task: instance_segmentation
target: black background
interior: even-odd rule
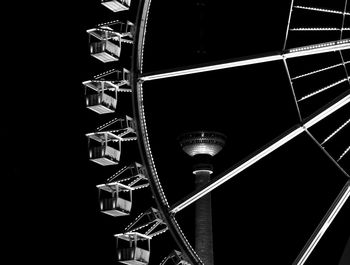
[[[64,262],[82,264],[86,263],[113,264],[115,248],[113,234],[118,233],[142,211],[153,204],[149,189],[136,192],[132,217],[113,219],[98,212],[96,185],[101,183],[119,168],[103,168],[88,161],[86,134],[112,117],[99,117],[85,108],[82,81],[111,68],[89,57],[87,29],[106,21],[129,18],[126,14],[114,14],[95,1],[78,1],[30,3],[11,7],[13,14],[6,22],[4,28],[6,47],[3,52],[5,61],[4,110],[4,164],[5,170],[4,199],[5,233],[8,237],[12,262],[31,259],[40,263]],[[145,83],[145,105],[150,138],[158,171],[170,204],[192,191],[191,160],[182,153],[175,137],[185,131],[202,129],[219,130],[228,136],[227,146],[214,160],[215,174],[223,171],[298,122],[298,117],[282,62],[275,62],[217,72]],[[294,259],[344,184],[347,178],[307,135],[303,134],[285,146],[213,192],[213,214],[216,263],[254,264],[258,262],[274,264],[290,264]],[[199,56],[196,51],[199,44],[197,8],[194,1],[174,1],[170,3],[153,0],[145,49],[145,72],[164,69],[207,61],[230,58],[282,49],[290,4],[282,1],[249,2],[209,1],[208,7],[205,39],[207,54]],[[337,264],[349,233],[349,201],[306,264]],[[169,234],[164,234],[152,240],[151,264],[157,264],[174,246]],[[177,218],[188,238],[192,242],[191,206],[178,214]],[[139,159],[136,143],[128,143],[123,147],[122,166]],[[342,9],[345,1],[311,1],[309,5],[338,9]],[[349,129],[347,125],[340,135],[339,148],[330,147],[335,156],[347,146]],[[119,107],[120,114],[132,115],[130,95],[123,95]],[[299,45],[307,44],[310,39],[290,35],[292,41]],[[349,160],[347,155],[342,161],[343,168],[349,172]],[[122,62],[128,65],[130,57],[123,54]],[[345,109],[338,117],[348,117],[349,110]],[[328,123],[313,133],[323,132]],[[324,41],[333,39],[327,35]],[[133,8],[131,17],[136,16]]]

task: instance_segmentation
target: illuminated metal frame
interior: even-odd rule
[[[335,41],[314,45],[305,46],[286,50],[282,52],[274,52],[259,54],[251,56],[247,56],[239,58],[234,58],[229,60],[213,62],[208,64],[195,65],[181,68],[167,70],[159,72],[144,74],[140,76],[139,80],[144,81],[148,81],[167,78],[199,73],[243,66],[286,59],[328,52],[340,51],[343,50],[350,49],[350,39],[346,39],[339,41]]]
[[[186,238],[175,218],[175,214],[236,175],[294,138],[298,135],[304,132],[308,133],[308,129],[334,112],[350,102],[350,91],[347,91],[327,105],[307,118],[302,120],[299,112],[300,124],[293,127],[225,172],[215,178],[202,188],[190,194],[170,207],[168,203],[160,182],[154,162],[148,137],[143,101],[143,82],[160,79],[218,70],[272,61],[283,60],[286,68],[289,79],[290,78],[286,64],[286,59],[328,52],[340,51],[350,49],[350,39],[346,39],[295,48],[286,50],[285,48],[286,42],[284,44],[283,51],[261,54],[228,60],[209,63],[145,74],[142,72],[144,43],[151,0],[140,0],[136,24],[136,31],[133,51],[131,73],[131,85],[133,92],[133,104],[134,116],[137,121],[137,131],[139,147],[143,163],[146,169],[152,191],[158,208],[162,214],[170,232],[181,250],[188,258],[192,264],[204,264],[202,262]],[[293,264],[294,265],[302,265],[306,260],[350,195],[350,181],[348,181],[319,225]],[[288,22],[286,37],[287,39],[293,3],[292,0]],[[350,176],[344,172],[348,178]]]

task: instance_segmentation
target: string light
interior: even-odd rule
[[[129,40],[125,39],[122,38],[121,41],[122,43],[133,44],[133,40]]]
[[[103,23],[97,24],[98,27],[108,25],[120,24],[124,24],[124,23],[118,20],[114,20],[112,21]]]
[[[347,148],[340,156],[337,160],[338,163],[350,150],[350,146],[347,147]]]
[[[289,30],[294,31],[339,31],[342,29],[338,28],[332,27],[334,28],[292,28]]]
[[[327,67],[316,70],[308,73],[304,74],[291,78],[291,80],[293,80],[308,76],[324,71],[334,68],[338,67],[343,65],[343,63],[341,63]],[[344,62],[344,64],[348,63],[349,62],[350,62],[350,61],[347,61],[348,62]]]
[[[135,180],[128,184],[128,186],[132,186],[131,187],[139,181],[143,179],[142,177],[139,177],[135,179]]]
[[[94,76],[95,79],[98,79],[102,77],[110,74],[116,72],[120,72],[120,70],[112,69],[107,71],[106,71]]]
[[[320,8],[311,7],[303,6],[294,6],[294,8],[308,10],[322,12],[328,13],[339,14],[344,15],[342,14],[349,15],[350,13],[346,12],[342,12],[337,10],[326,9]]]
[[[133,226],[145,213],[146,212],[143,212],[137,216],[136,219],[125,228],[124,231],[128,231],[132,225]]]
[[[109,178],[108,177],[107,182],[110,182],[120,175],[120,174],[124,172],[129,168],[128,166],[124,166],[123,168],[118,171]]]
[[[290,49],[288,52],[289,53],[295,53],[297,52],[310,50],[317,49],[334,46],[338,45],[342,45],[350,43],[350,40],[348,39],[343,39],[345,40],[335,41],[329,42],[312,45],[295,48]],[[342,47],[334,47],[333,51],[337,50],[338,49],[344,49],[342,48],[349,49],[350,47],[350,46],[344,46],[346,47],[340,46]],[[289,56],[287,57],[291,57],[293,56]]]
[[[146,184],[145,184],[138,186],[132,188],[135,190],[137,190],[149,187],[150,184],[148,183]]]
[[[152,225],[145,233],[147,235],[148,235],[161,223],[157,222],[154,222],[156,223]]]
[[[161,261],[160,265],[164,265],[165,263],[168,259],[168,257],[166,257]]]
[[[152,233],[152,237],[155,237],[164,233],[169,230],[168,229],[167,227],[163,229],[153,234]]]
[[[305,96],[298,100],[298,102],[300,102],[311,97],[316,95],[329,89],[330,88],[331,88],[338,85],[339,84],[344,82],[347,81],[347,78],[343,78],[345,79],[340,80],[329,85],[320,89]]]
[[[121,120],[121,118],[116,118],[102,125],[97,128],[97,131],[99,131],[103,129],[116,122]]]
[[[349,119],[339,127],[330,135],[320,144],[322,145],[324,144],[334,136],[347,125],[350,121],[350,119]]]

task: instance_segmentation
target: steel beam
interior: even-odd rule
[[[175,204],[170,208],[170,212],[174,214],[180,211],[221,185],[252,165],[275,150],[282,146],[306,130],[350,102],[350,92],[347,91],[339,97],[311,116],[303,120],[300,124],[293,127],[288,130],[280,136],[276,138],[253,154],[239,162],[227,171],[216,177],[200,189],[193,192]]]
[[[290,49],[279,52],[272,52],[253,55],[236,58],[231,59],[222,61],[217,61],[208,63],[170,69],[163,71],[148,73],[141,74],[138,81],[148,81],[193,74],[225,69],[273,61],[304,56],[335,51],[350,49],[350,39],[345,39],[343,40],[335,41],[300,47]]]

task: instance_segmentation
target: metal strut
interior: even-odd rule
[[[126,115],[126,117],[124,118],[116,118],[100,126],[95,130],[98,132],[108,132],[121,139],[121,141],[127,141],[136,140],[137,138],[135,128],[135,124],[134,120],[130,117]]]
[[[285,144],[303,132],[328,116],[350,102],[350,91],[346,91],[340,96],[307,118],[303,120],[301,124],[294,126],[249,156],[242,160],[231,168],[214,178],[207,184],[198,190],[190,194],[176,203],[171,207],[170,212],[174,214],[178,212],[199,199],[241,172],[272,152]]]
[[[292,265],[303,265],[326,231],[349,197],[350,193],[350,181],[347,182],[341,191],[324,217],[321,221],[312,235]]]
[[[145,73],[138,77],[138,81],[149,81],[186,75],[206,72],[237,67],[255,64],[280,60],[323,53],[350,49],[350,39],[344,39],[342,40],[338,40],[327,42],[304,46],[288,49],[287,50],[271,52],[259,54],[224,60],[194,65],[186,67],[181,67],[155,72]]]
[[[137,231],[145,235],[152,237],[159,235],[167,231],[169,229],[168,228],[162,217],[160,213],[157,209],[151,207],[150,209],[145,212],[141,213],[137,218],[124,229],[124,233]]]
[[[128,186],[134,189],[133,190],[145,188],[149,186],[149,183],[145,173],[145,169],[144,166],[136,162],[135,162],[128,166],[125,166],[109,178],[107,179],[107,183],[116,182],[122,183],[127,186]]]

